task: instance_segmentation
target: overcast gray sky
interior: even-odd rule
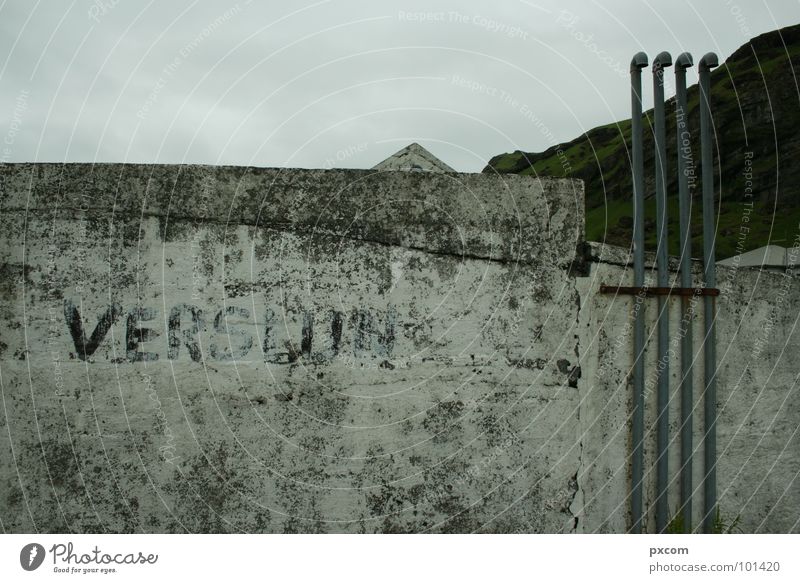
[[[753,36],[800,21],[798,0],[591,1],[499,0],[492,2],[430,0],[397,2],[346,0],[282,2],[83,0],[0,0],[0,151],[3,161],[66,161],[200,163],[264,166],[369,168],[412,140],[420,143],[459,171],[479,171],[492,155],[513,150],[540,151],[557,142],[569,140],[592,127],[629,116],[628,64],[633,52],[690,51],[696,58],[713,49],[723,59]]]

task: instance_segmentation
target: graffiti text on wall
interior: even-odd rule
[[[393,305],[381,313],[357,308],[348,314],[332,309],[321,315],[307,310],[290,320],[268,307],[261,324],[257,324],[249,308],[229,306],[208,314],[198,306],[182,303],[174,306],[165,317],[152,307],[136,307],[126,311],[118,304],[111,304],[97,315],[94,329],[89,332],[79,309],[71,300],[65,300],[64,314],[77,357],[84,361],[92,357],[117,323],[124,324],[124,358],[130,362],[154,361],[163,358],[174,361],[185,356],[195,362],[202,362],[205,353],[212,359],[219,361],[233,361],[246,358],[259,347],[265,361],[277,364],[288,364],[301,360],[314,363],[330,361],[346,350],[356,356],[390,357],[395,343],[396,311]]]

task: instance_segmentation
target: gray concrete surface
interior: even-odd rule
[[[184,166],[12,164],[0,166],[0,385],[3,407],[0,456],[0,517],[8,532],[624,532],[628,526],[630,344],[625,340],[631,300],[598,295],[598,285],[628,278],[625,250],[583,244],[583,190],[580,182],[517,176],[340,170],[295,170]],[[723,516],[740,516],[745,531],[798,531],[796,385],[797,288],[790,284],[781,310],[770,312],[783,280],[775,274],[734,273],[720,307],[720,494]],[[771,322],[771,332],[759,340],[761,322]]]

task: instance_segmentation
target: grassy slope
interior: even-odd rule
[[[795,159],[800,155],[800,115],[795,64],[800,62],[800,29],[800,25],[761,35],[740,48],[720,67],[712,73],[712,105],[716,134],[715,167],[718,195],[717,252],[719,259],[770,243],[790,245],[800,225],[800,169]],[[587,239],[626,246],[630,244],[631,180],[628,147],[630,140],[630,119],[593,129],[570,142],[558,145],[541,153],[515,152],[494,157],[484,172],[580,177],[586,182]],[[699,196],[700,192],[698,88],[692,85],[688,91],[689,127],[693,132],[692,151],[698,177],[693,193],[693,244],[695,256],[702,247]],[[676,129],[673,100],[668,100],[668,183],[671,253],[678,250],[677,232]],[[655,242],[653,223],[655,216],[651,111],[644,113],[645,142],[646,210],[648,221],[648,246],[653,249]],[[752,152],[753,196],[746,196],[744,172],[746,152]],[[751,201],[755,207],[748,223],[744,204]],[[742,226],[751,228],[742,241],[740,235]]]

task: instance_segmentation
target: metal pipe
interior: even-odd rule
[[[634,275],[634,286],[644,288],[644,196],[641,70],[649,64],[646,53],[640,52],[633,57],[630,65],[632,114],[631,121],[632,157],[632,173],[634,208],[633,235]],[[643,358],[644,344],[644,308],[643,295],[637,293],[634,305],[634,346],[632,440],[632,479],[631,502],[632,525],[631,532],[642,533],[642,487],[644,471],[643,456],[644,426],[644,362]]]
[[[692,160],[691,137],[688,125],[688,114],[686,80],[686,69],[694,64],[690,53],[684,52],[675,61],[676,91],[676,141],[678,156],[678,179],[680,234],[681,247],[680,254],[680,272],[681,288],[692,288],[691,259],[691,209],[690,176],[694,179],[694,169]],[[684,532],[691,532],[693,477],[692,473],[693,407],[693,384],[692,375],[693,347],[692,325],[695,297],[682,296],[681,361],[681,380],[680,384],[681,404],[681,455],[680,492],[682,524]]]
[[[704,446],[704,506],[703,527],[705,532],[711,532],[715,521],[717,504],[716,495],[716,366],[715,311],[714,298],[707,295],[704,299],[704,327],[705,331],[704,352],[704,417],[705,423]],[[707,287],[716,287],[715,256],[714,183],[711,133],[710,88],[710,70],[719,65],[716,53],[710,52],[703,56],[699,63],[700,117],[702,180],[704,268],[704,282]]]
[[[669,400],[669,305],[668,296],[658,296],[658,354],[657,377],[657,449],[656,472],[657,487],[656,506],[656,529],[660,533],[665,531],[669,521],[668,496],[668,430],[669,416],[668,412]],[[664,69],[672,65],[671,55],[667,52],[662,52],[655,57],[652,68],[654,80],[655,183],[656,189],[657,223],[657,278],[658,286],[667,287],[669,275],[667,238],[668,234],[668,223],[666,197],[666,138],[665,134]]]

